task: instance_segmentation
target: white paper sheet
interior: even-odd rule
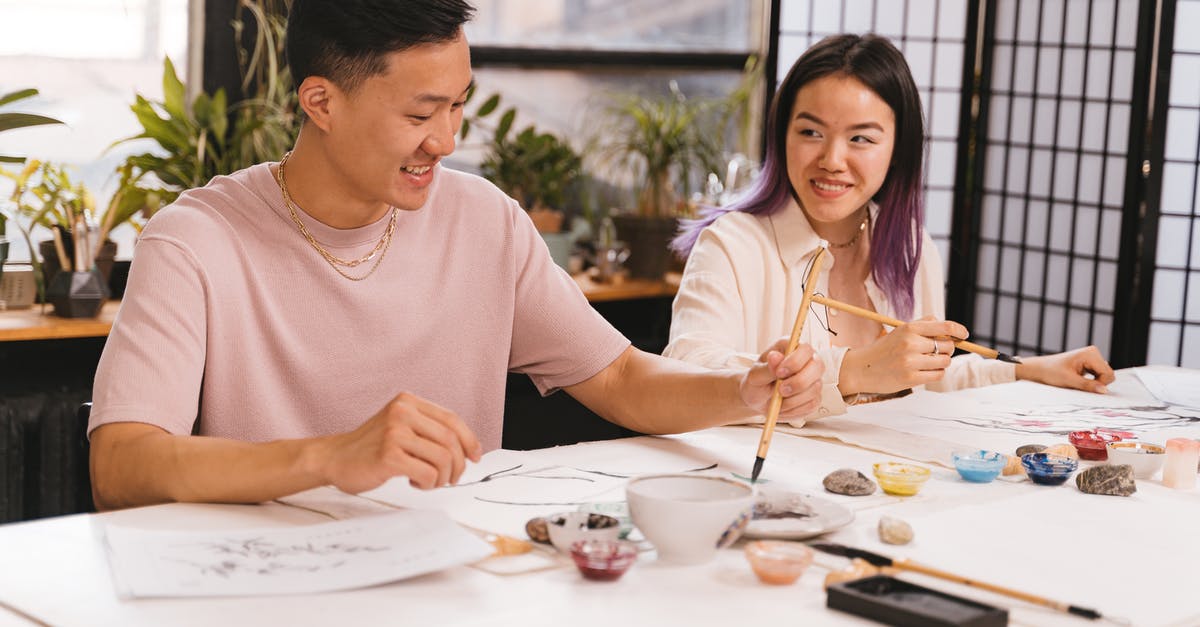
[[[348,494],[330,486],[323,486],[277,499],[278,503],[323,514],[337,520],[341,520],[406,509],[404,506],[391,504],[359,495]],[[470,564],[475,568],[497,575],[515,575],[541,571],[571,565],[570,560],[552,547],[530,542],[531,552],[512,555],[495,555]],[[464,527],[487,541],[486,535],[495,532]],[[525,538],[522,534],[511,538],[518,540]]]
[[[492,546],[455,524],[446,514],[434,511],[412,510],[299,527],[195,532],[151,530],[110,525],[105,532],[109,561],[119,594],[126,597],[246,596],[303,594],[369,586],[399,580],[482,559],[491,554]]]
[[[1139,379],[1151,394],[1156,398],[1165,403],[1181,407],[1200,409],[1200,371],[1175,368],[1153,367],[1151,368],[1140,368],[1136,370]]]
[[[469,465],[456,486],[429,490],[419,490],[410,486],[407,481],[391,481],[361,496],[394,505],[451,512],[457,521],[470,527],[520,538],[526,538],[525,525],[529,518],[576,510],[585,503],[623,501],[625,485],[630,477],[649,474],[693,472],[728,476],[734,467],[708,451],[680,445],[669,439],[631,441],[622,440],[532,451],[495,450],[485,455],[480,463]],[[753,451],[739,460],[753,460]]]

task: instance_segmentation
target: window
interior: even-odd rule
[[[516,130],[531,124],[565,138],[578,151],[592,142],[607,140],[605,109],[621,94],[666,94],[672,80],[687,97],[714,97],[726,95],[736,87],[748,56],[762,52],[768,8],[763,0],[690,0],[664,3],[658,0],[478,0],[476,16],[467,26],[480,103],[490,93],[502,94],[502,108],[517,107]],[[449,160],[453,167],[474,170],[485,152],[486,133],[469,135]],[[753,142],[742,150],[757,159],[758,130],[752,130]],[[610,175],[601,167],[592,168],[600,176]],[[626,188],[632,181],[614,180]]]
[[[0,135],[0,154],[13,154],[71,165],[78,180],[84,182],[101,202],[111,194],[116,182],[113,172],[126,155],[151,149],[153,142],[125,144],[109,149],[113,142],[140,133],[140,127],[129,107],[136,93],[160,100],[163,57],[169,55],[182,75],[187,66],[189,0],[0,0],[0,93],[33,87],[42,93],[34,100],[22,101],[20,110],[47,115],[65,121],[65,125],[15,130]],[[119,246],[118,256],[130,256],[134,231],[124,226],[112,233]],[[29,258],[22,241],[13,241],[11,259]],[[0,197],[8,198],[12,184],[5,178],[0,181]]]

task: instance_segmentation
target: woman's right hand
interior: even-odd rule
[[[939,321],[930,316],[900,326],[866,346],[848,349],[843,359],[839,376],[838,390],[844,395],[860,393],[888,394],[941,380],[950,364],[955,340],[967,339],[968,331],[963,325],[952,321]]]

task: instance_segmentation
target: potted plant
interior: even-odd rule
[[[633,210],[611,215],[621,239],[627,243],[631,252],[627,263],[632,277],[661,278],[671,260],[668,245],[676,230],[676,219],[686,213],[694,179],[723,171],[723,159],[731,122],[740,114],[739,135],[747,135],[747,105],[760,73],[756,58],[748,59],[740,84],[724,98],[687,98],[672,80],[666,96],[627,95],[620,97],[609,110],[609,134],[616,139],[606,143],[602,157],[613,170],[629,174],[635,182],[635,201]]]
[[[126,222],[141,230],[134,217],[159,206],[155,192],[137,186],[133,169],[129,164],[122,165],[117,172],[121,178],[116,192],[102,211],[98,211],[93,194],[83,184],[73,181],[66,167],[31,160],[20,173],[1,173],[14,181],[14,188],[11,198],[15,216],[24,219],[16,223],[33,251],[32,232],[36,225],[51,231],[52,238],[38,243],[37,254],[30,254],[40,295],[44,293],[62,269],[78,272],[97,270],[102,286],[107,286],[116,251],[116,244],[108,239],[109,232]],[[85,244],[79,248],[82,233]]]
[[[509,108],[501,114],[487,145],[487,151],[480,165],[480,173],[521,204],[546,242],[556,263],[565,269],[568,265],[577,231],[563,232],[568,200],[573,194],[577,194],[583,159],[568,143],[552,133],[540,132],[532,125],[516,133],[511,133],[517,112],[515,108]],[[473,126],[487,126],[480,122],[499,107],[500,97],[496,93],[482,104],[473,116],[464,117],[463,135],[467,134]]]
[[[635,207],[633,212],[615,214],[611,216],[621,238],[630,248],[627,266],[632,277],[659,278],[665,273],[670,258],[667,246],[676,229],[676,221],[687,193],[692,171],[714,171],[721,152],[716,138],[702,121],[714,111],[712,101],[686,98],[672,80],[669,95],[662,97],[628,95],[623,97],[609,110],[614,119],[613,135],[617,140],[607,146],[608,157],[616,162],[618,168],[630,172],[635,182]]]
[[[36,114],[3,110],[9,104],[36,96],[39,92],[35,89],[29,88],[0,95],[0,132],[21,128],[63,123],[56,119]],[[0,212],[0,277],[3,273],[3,265],[7,259],[10,241],[7,237],[7,219],[4,212]],[[25,157],[0,155],[0,163],[25,163]]]
[[[579,178],[583,158],[555,134],[537,131],[532,125],[508,138],[509,125],[502,125],[491,144],[490,149],[480,166],[482,175],[521,203],[529,212],[540,232],[558,233],[562,230],[564,202],[568,193]]]

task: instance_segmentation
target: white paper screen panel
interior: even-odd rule
[[[1164,155],[1162,187],[1156,249],[1155,269],[1147,359],[1148,363],[1173,364],[1200,369],[1200,39],[1195,26],[1200,23],[1200,0],[1177,0]]]
[[[1134,65],[1138,5],[1136,0],[1067,0],[1063,2],[999,0],[996,4],[992,71],[986,144],[973,338],[1004,351],[1024,354],[1054,352],[1094,343],[1106,350],[1111,340]]]

